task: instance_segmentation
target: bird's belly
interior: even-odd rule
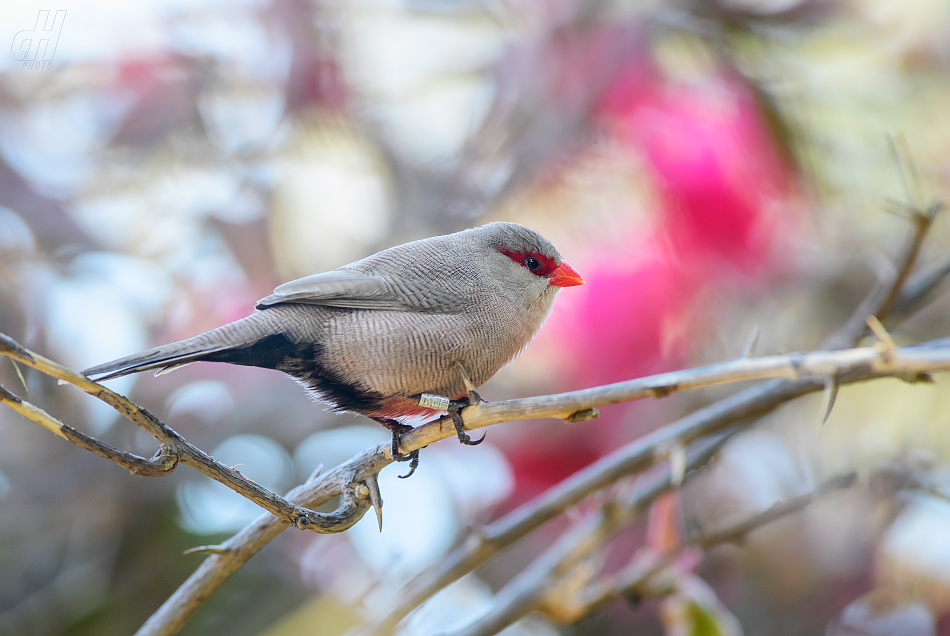
[[[461,363],[476,385],[484,383],[512,358],[528,342],[502,329],[498,321],[472,320],[453,314],[416,314],[405,312],[356,311],[338,315],[331,320],[323,354],[326,364],[337,370],[342,377],[368,391],[384,396],[409,396],[421,393],[431,393],[454,398],[467,393],[458,369]]]

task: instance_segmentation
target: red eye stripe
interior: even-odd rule
[[[498,251],[507,256],[513,261],[526,268],[524,261],[529,257],[535,258],[542,266],[535,270],[529,270],[535,275],[544,277],[549,276],[558,267],[558,263],[551,257],[535,252],[518,252],[502,247],[497,247]]]

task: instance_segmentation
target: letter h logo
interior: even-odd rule
[[[42,61],[52,61],[58,42],[67,11],[63,10],[57,10],[51,23],[49,19],[50,10],[39,10],[35,28],[31,30],[24,30],[17,33],[14,38],[11,48],[14,58],[20,61],[31,62],[36,60],[42,48]]]

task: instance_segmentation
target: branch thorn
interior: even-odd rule
[[[184,550],[182,554],[186,555],[191,554],[207,554],[226,555],[231,553],[232,549],[219,545],[206,545],[204,546],[198,546]]]
[[[469,405],[473,406],[483,401],[477,391],[477,389],[463,365],[459,361],[457,365],[461,378],[465,386],[469,396]]]
[[[836,376],[832,373],[825,377],[823,396],[824,407],[823,411],[824,413],[821,425],[822,431],[829,418],[835,403],[839,388]]]
[[[314,469],[307,479],[304,485],[309,485],[316,481],[320,475],[323,468],[323,464],[319,463]]]
[[[383,502],[379,487],[377,474],[371,474],[364,482],[366,489],[367,487],[369,497],[377,517],[379,529],[381,533],[383,526],[382,512]]]
[[[9,358],[19,379],[24,389],[28,394],[29,388],[27,384],[19,366],[16,361],[11,358]]]
[[[912,214],[919,215],[923,206],[923,196],[921,190],[919,172],[907,146],[906,139],[903,134],[899,134],[896,138],[893,134],[888,136],[889,146],[898,169],[907,198],[910,203],[907,207]]]
[[[754,326],[742,351],[741,357],[746,358],[752,358],[755,352],[759,338],[759,330],[758,326]]]
[[[879,348],[881,351],[884,362],[888,364],[891,360],[893,352],[896,350],[897,346],[895,342],[877,317],[873,315],[867,317],[867,324],[879,341]]]

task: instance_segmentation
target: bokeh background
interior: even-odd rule
[[[60,0],[49,6],[30,1],[0,3],[0,44],[35,26],[39,9],[67,11],[50,69],[32,70],[0,50],[0,331],[69,366],[81,368],[236,320],[280,282],[338,266],[397,243],[500,219],[525,223],[546,235],[589,283],[560,293],[553,315],[526,354],[496,376],[482,392],[490,400],[579,388],[734,357],[757,326],[762,354],[813,348],[845,319],[889,263],[911,226],[882,207],[887,198],[928,203],[950,187],[950,3],[942,0],[690,0],[676,2],[555,0],[147,0]],[[162,479],[137,478],[6,410],[0,410],[0,634],[131,634],[201,561],[181,550],[224,538],[258,515],[256,507],[183,467]],[[428,448],[413,479],[396,480],[404,465],[383,470],[386,528],[378,534],[372,514],[342,536],[287,532],[236,574],[185,627],[183,634],[338,634],[357,621],[367,592],[396,587],[451,548],[467,527],[497,518],[596,458],[728,392],[719,390],[603,409],[601,419],[579,424],[543,421],[496,425],[477,449],[446,441]],[[950,634],[950,502],[933,495],[886,496],[861,486],[755,534],[745,547],[716,549],[697,569],[748,634],[825,634],[829,624],[860,623],[872,601],[898,610],[892,631],[828,631],[837,634]],[[910,467],[950,485],[950,385],[939,379],[934,386],[910,386],[888,381],[842,390],[832,417],[822,428],[820,396],[791,404],[727,447],[718,463],[683,492],[686,523],[709,528],[741,518],[851,467],[868,476],[884,464]],[[328,413],[278,372],[200,363],[168,375],[124,378],[111,382],[205,450],[273,490],[300,484],[317,464],[334,465],[388,436],[366,419]],[[429,634],[449,629],[491,605],[491,595],[541,551],[568,522],[561,519],[436,598],[404,633]],[[77,427],[123,448],[150,455],[154,442],[99,403],[23,368],[24,387],[10,361],[1,360],[0,383]],[[674,634],[675,620],[650,603],[617,607],[574,626],[554,626],[539,616],[512,629],[514,634]],[[900,343],[950,335],[947,299],[939,298],[893,333]],[[646,539],[642,523],[618,539],[608,557],[621,567]],[[922,258],[927,265],[950,248],[950,224],[938,219]],[[907,192],[892,146],[912,156],[918,173]]]

